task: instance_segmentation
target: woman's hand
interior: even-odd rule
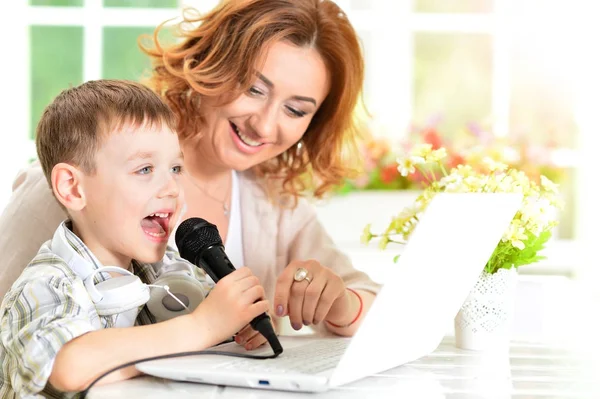
[[[289,315],[292,328],[299,330],[304,325],[318,324],[324,320],[334,323],[348,323],[351,317],[350,313],[353,303],[342,279],[330,269],[313,260],[306,261],[293,261],[287,266],[277,280],[274,302],[274,308],[277,316]],[[305,278],[299,281],[294,280],[299,269],[305,269],[307,273]]]

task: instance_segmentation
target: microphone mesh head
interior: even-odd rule
[[[216,245],[223,246],[220,235],[216,226],[201,218],[189,218],[180,224],[176,231],[175,239],[176,245],[180,253],[181,257],[193,263],[199,254],[208,247]]]

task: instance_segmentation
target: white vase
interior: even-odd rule
[[[503,351],[508,350],[511,334],[514,310],[518,275],[516,268],[502,269],[492,274],[483,271],[458,313],[454,319],[455,343],[458,348],[463,349],[481,351]]]

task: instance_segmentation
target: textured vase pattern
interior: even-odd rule
[[[509,269],[499,269],[494,275],[483,271],[455,318],[455,331],[456,345],[460,348],[474,350],[481,350],[492,349],[507,346],[510,340],[510,335],[514,313],[514,302],[516,294],[516,287],[518,274],[515,268]]]

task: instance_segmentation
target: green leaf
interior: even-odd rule
[[[485,267],[485,270],[490,273],[494,273],[501,268],[507,269],[532,264],[546,258],[537,254],[544,249],[546,242],[551,238],[551,231],[543,231],[538,237],[531,233],[526,233],[528,237],[524,240],[525,248],[521,250],[514,248],[510,242],[499,242],[488,262]]]

